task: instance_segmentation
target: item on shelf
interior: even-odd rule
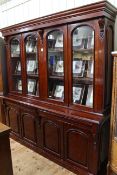
[[[93,60],[89,60],[88,63],[87,76],[89,78],[93,78],[94,68],[94,64]]]
[[[22,91],[22,80],[18,80],[17,83],[17,89],[18,91]]]
[[[29,40],[26,44],[26,50],[27,54],[28,52],[32,52],[33,51],[32,44]]]
[[[78,86],[73,86],[73,102],[78,104],[82,104],[83,97],[85,88],[83,85],[76,85]]]
[[[31,35],[28,39],[27,37],[26,48],[26,52],[28,53],[35,52],[36,48],[36,40],[34,39],[37,39],[32,37],[31,39]]]
[[[63,75],[64,69],[63,61],[59,60],[61,61],[57,61],[56,66],[55,73],[62,73]]]
[[[39,96],[39,83],[37,81],[36,85],[37,83],[36,90],[36,96]]]
[[[78,39],[77,36],[73,36],[73,47],[77,47],[77,49],[82,49],[83,47],[83,40],[82,39]]]
[[[92,107],[93,103],[93,86],[91,85],[89,85],[88,90],[86,102],[86,106]]]
[[[74,60],[73,61],[73,67],[72,68],[73,76],[83,77],[84,76],[85,68],[85,61],[83,60],[79,60],[77,59],[79,58],[75,58],[73,58],[78,60]]]
[[[87,49],[88,47],[88,38],[84,38],[83,41],[83,49]]]
[[[57,36],[56,43],[55,42],[55,47],[61,47],[59,48],[63,47],[63,33],[59,33]]]
[[[34,95],[35,94],[36,86],[36,80],[32,79],[28,79],[28,87],[27,85],[28,90],[27,88],[29,94],[33,94]]]
[[[20,55],[20,48],[19,44],[14,44],[16,45],[12,44],[11,45],[11,57],[19,57]]]
[[[21,62],[19,61],[17,61],[15,73],[21,73]]]
[[[54,37],[54,35],[50,34],[48,36],[48,48],[54,48],[55,46],[56,41]]]
[[[54,55],[50,55],[49,58],[48,62],[49,66],[49,74],[52,74],[55,68],[54,69],[55,65],[55,56]]]
[[[27,63],[27,72],[30,73],[35,73],[37,68],[36,60],[28,60]]]
[[[64,97],[64,86],[62,85],[56,85],[54,89],[54,94],[52,95],[56,98],[63,99]]]
[[[90,49],[94,48],[94,35],[90,36],[88,38],[87,48]]]

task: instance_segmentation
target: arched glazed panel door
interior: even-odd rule
[[[20,38],[16,37],[15,37],[11,39],[10,44],[10,56],[11,72],[11,77],[12,91],[15,91],[19,93],[22,93],[22,84],[21,69],[22,69],[21,62],[21,55],[20,42]]]
[[[72,35],[72,103],[78,105],[76,104],[84,105],[88,107],[93,107],[93,88],[94,68],[94,30],[89,26],[79,26],[73,30]]]
[[[63,32],[59,30],[55,30],[50,32],[49,33],[47,36],[47,43],[48,63],[48,98],[55,99],[58,101],[64,101],[64,39]]]
[[[27,94],[38,96],[39,96],[39,84],[38,69],[38,60],[37,47],[37,43],[38,39],[36,35],[28,35],[25,39],[25,49],[26,65],[26,69],[27,85]]]

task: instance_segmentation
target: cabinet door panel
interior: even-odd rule
[[[42,128],[43,142],[43,146],[45,150],[50,152],[57,156],[60,156],[62,153],[62,127],[61,122],[55,121],[48,118],[43,118],[42,121]]]
[[[57,153],[59,153],[59,142],[60,138],[59,131],[60,133],[59,129],[60,130],[56,124],[52,122],[47,121],[47,122],[44,123],[44,129],[43,127],[44,131],[44,146],[49,149]]]
[[[89,138],[89,134],[88,134],[85,132],[81,130],[80,129],[73,126],[65,126],[64,129],[65,145],[64,143],[65,147],[65,159],[69,162],[77,166],[77,165],[81,165],[85,167],[89,166],[88,165],[88,161],[89,155],[88,155],[90,151],[89,150],[89,142],[90,142]]]
[[[88,139],[86,134],[80,131],[76,130],[69,130],[67,134],[67,153],[68,159],[69,159],[77,163],[80,163],[86,166],[87,162],[88,143]]]
[[[19,109],[18,111],[17,107],[13,106],[8,106],[6,109],[6,124],[11,127],[11,128],[14,133],[14,134],[19,135],[20,135],[20,118]]]
[[[23,112],[22,115],[22,128],[23,126],[22,131],[22,137],[28,141],[34,143],[35,145],[37,141],[36,128],[36,123],[35,116],[32,114],[27,113],[29,112]]]

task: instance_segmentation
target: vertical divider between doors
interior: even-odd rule
[[[26,93],[26,70],[25,72],[26,68],[26,62],[25,49],[25,39],[23,33],[21,36],[21,59],[22,67],[21,71],[22,75],[22,87],[23,91],[22,89],[22,93],[25,97]]]
[[[72,65],[71,67],[72,63],[72,51],[71,36],[71,30],[72,32],[71,27],[72,26],[68,25],[68,84],[69,94],[68,92],[69,98],[68,96],[69,100],[68,98],[68,104],[70,105],[72,101],[72,93],[71,95],[72,91],[72,67],[71,69]]]
[[[46,50],[46,41],[45,41],[46,39],[44,37],[44,32],[43,30],[39,30],[39,36],[38,49],[39,65],[39,72],[40,86],[39,91],[40,89],[40,98],[44,99],[45,98],[47,97],[47,92],[46,94],[47,89],[46,91],[47,85],[47,75],[45,74],[47,74],[46,70],[47,72],[46,59],[46,52],[45,54]]]

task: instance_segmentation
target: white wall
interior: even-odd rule
[[[77,7],[91,3],[96,2],[101,0],[11,0],[11,1],[6,3],[1,6],[0,7],[0,28],[6,27],[14,24],[29,20],[30,19],[31,19],[43,16],[57,12],[72,8]]]
[[[54,13],[61,11],[62,11],[76,7],[77,7],[95,2],[102,1],[100,0],[12,0],[0,6],[0,28],[2,28],[15,24],[22,22],[39,17]],[[109,1],[114,5],[117,7],[117,0],[107,0]]]

